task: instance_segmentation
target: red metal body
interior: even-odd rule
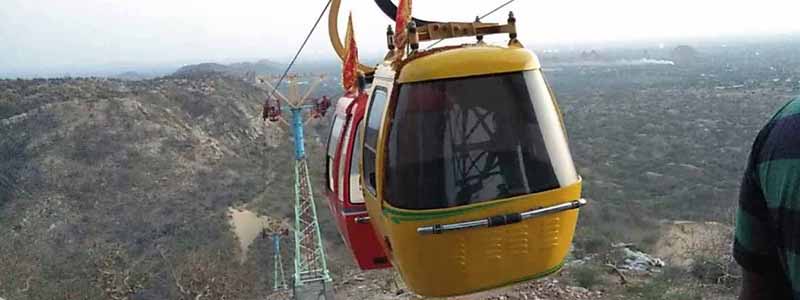
[[[367,97],[365,92],[357,96],[349,94],[340,98],[337,104],[331,131],[328,142],[328,151],[326,156],[327,174],[327,183],[326,190],[330,209],[336,221],[339,232],[353,255],[358,266],[363,270],[390,268],[391,264],[384,251],[371,224],[363,218],[369,218],[360,189],[359,172],[358,168],[361,157],[358,142],[360,133],[358,129],[365,116]]]

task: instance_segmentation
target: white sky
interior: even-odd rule
[[[5,70],[30,70],[44,67],[61,68],[110,64],[139,64],[188,63],[266,58],[285,62],[292,55],[324,5],[326,0],[226,0],[0,0],[0,73]],[[800,21],[797,17],[800,6],[799,0],[603,0],[519,0],[490,17],[488,21],[504,21],[508,10],[513,10],[517,16],[521,40],[528,45],[532,45],[675,38],[680,37],[713,37],[722,35],[800,32]],[[384,51],[384,31],[390,22],[370,0],[343,0],[341,23],[343,28],[348,10],[353,10],[358,43],[362,53],[375,55]],[[506,0],[415,0],[414,15],[426,19],[467,21],[494,8]],[[312,60],[331,57],[333,53],[327,39],[327,23],[324,19],[300,60]]]

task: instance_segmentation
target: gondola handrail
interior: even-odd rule
[[[508,225],[520,222],[524,220],[560,212],[579,208],[587,204],[587,200],[583,199],[580,199],[560,204],[536,209],[520,213],[516,213],[494,216],[488,218],[470,221],[448,224],[439,224],[417,228],[418,234],[441,234],[448,231],[462,230],[467,229],[483,227],[492,227]]]

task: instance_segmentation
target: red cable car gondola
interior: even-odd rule
[[[361,123],[364,117],[367,98],[367,93],[361,93],[357,96],[349,93],[338,100],[328,142],[326,158],[327,182],[326,190],[330,208],[343,239],[353,255],[358,266],[363,270],[387,268],[392,267],[369,221],[368,215],[360,185],[358,164],[361,160],[360,147],[353,147],[362,143],[356,140],[361,138],[363,129]]]

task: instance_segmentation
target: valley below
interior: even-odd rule
[[[185,68],[181,73],[152,79],[130,80],[102,78],[0,79],[0,299],[283,299],[286,295],[272,292],[272,243],[260,234],[267,220],[293,220],[293,153],[287,132],[261,121],[261,107],[268,93],[242,74]],[[459,299],[735,299],[741,273],[729,254],[739,183],[754,136],[777,109],[800,92],[800,57],[791,45],[727,45],[723,48],[710,44],[698,47],[696,61],[671,64],[670,49],[651,49],[646,60],[641,60],[640,50],[607,50],[587,59],[578,53],[542,54],[543,66],[563,112],[573,154],[589,205],[582,209],[573,248],[563,270],[547,278]],[[402,281],[392,270],[358,272],[334,224],[321,191],[324,186],[324,144],[328,136],[329,117],[312,122],[306,132],[306,144],[322,232],[337,295],[342,299],[419,299],[404,288]],[[330,75],[316,96],[338,97],[338,77]],[[287,240],[282,252],[287,276],[293,273],[292,248]],[[621,57],[637,63],[614,63]],[[646,258],[647,263],[637,265],[630,262]]]

